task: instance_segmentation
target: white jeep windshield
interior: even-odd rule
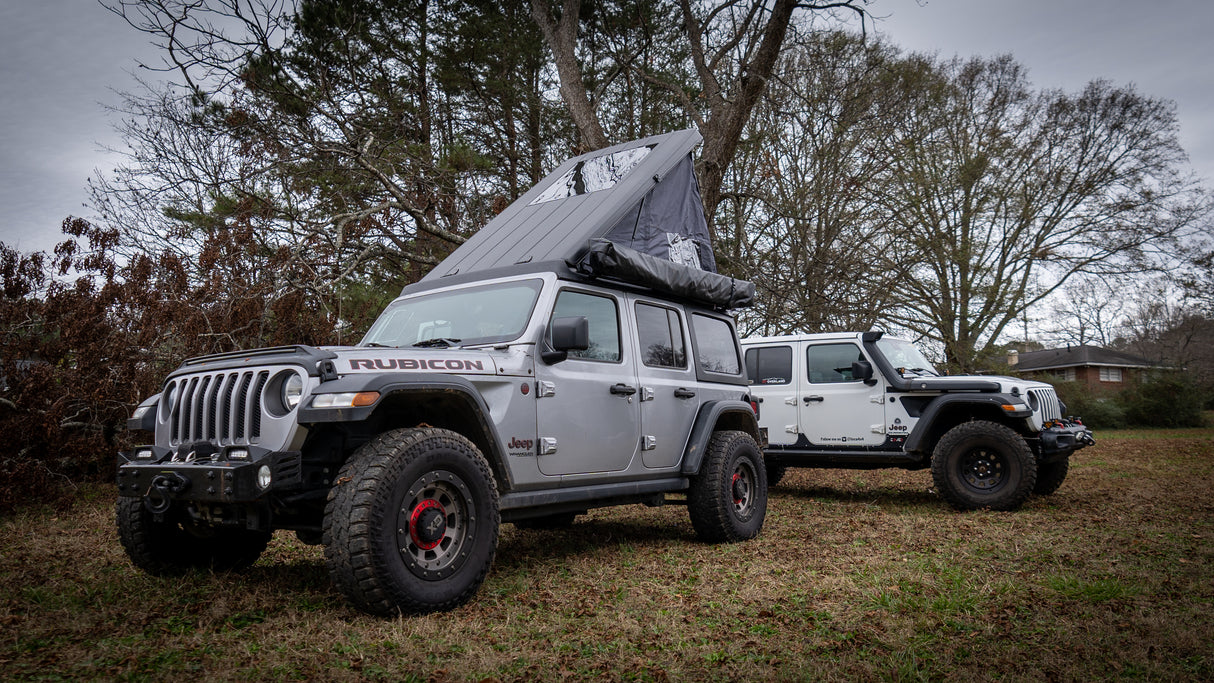
[[[525,330],[542,285],[542,280],[534,279],[437,292],[397,301],[386,308],[369,330],[360,345],[367,346],[406,347],[420,345],[451,346],[506,342],[518,338]]]
[[[892,366],[901,374],[921,375],[926,374],[935,375],[939,374],[933,366],[913,344],[904,340],[883,338],[876,342],[877,347]]]

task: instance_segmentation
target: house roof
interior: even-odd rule
[[[1104,366],[1130,368],[1145,368],[1158,367],[1155,363],[1137,356],[1090,345],[1080,345],[1053,349],[1020,353],[1016,368],[1020,371],[1034,371],[1089,366]]]

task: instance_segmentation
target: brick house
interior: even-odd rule
[[[1082,382],[1095,392],[1109,393],[1119,391],[1130,383],[1136,383],[1147,370],[1163,368],[1146,359],[1133,355],[1088,345],[1081,345],[1021,353],[1009,352],[1009,364],[1018,374],[1027,378],[1050,379]]]

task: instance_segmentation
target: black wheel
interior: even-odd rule
[[[553,530],[566,529],[572,526],[579,513],[573,512],[567,512],[565,513],[558,513],[537,517],[518,520],[514,522],[515,526],[521,529],[532,530]]]
[[[327,568],[338,589],[360,610],[382,616],[450,610],[469,600],[479,589],[491,565],[495,552],[499,527],[498,492],[487,462],[475,445],[461,435],[444,429],[426,428],[388,431],[359,448],[342,467],[326,504],[323,538]]]
[[[260,557],[271,537],[271,532],[212,526],[196,523],[177,504],[165,512],[160,521],[144,506],[142,498],[119,497],[117,504],[117,524],[121,543],[134,564],[150,574],[160,576],[176,576],[193,569],[220,571],[240,570],[249,567]]]
[[[783,479],[787,472],[787,467],[768,464],[765,466],[767,477],[768,488],[776,486]]]
[[[688,495],[688,507],[693,528],[701,539],[710,542],[736,542],[756,537],[762,528],[767,506],[767,485],[766,472],[758,446],[750,434],[740,431],[718,431],[713,434],[698,475],[692,480]]]
[[[1009,427],[989,421],[970,421],[954,427],[941,438],[933,453],[931,468],[934,482],[941,496],[956,509],[967,510],[986,508],[997,510],[1013,510],[1022,505],[1034,488],[1037,476],[1036,460],[1022,437]]]
[[[1047,463],[1039,463],[1037,467],[1037,479],[1032,493],[1039,495],[1049,495],[1057,491],[1067,476],[1069,469],[1069,456],[1056,461]]]

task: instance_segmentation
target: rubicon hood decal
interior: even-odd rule
[[[377,349],[373,351],[354,354],[341,354],[337,363],[339,372],[373,372],[396,371],[437,372],[472,374],[496,374],[497,370],[493,361],[485,355],[477,354],[444,353],[426,354],[411,353],[407,355],[392,353],[379,354],[383,350]]]

